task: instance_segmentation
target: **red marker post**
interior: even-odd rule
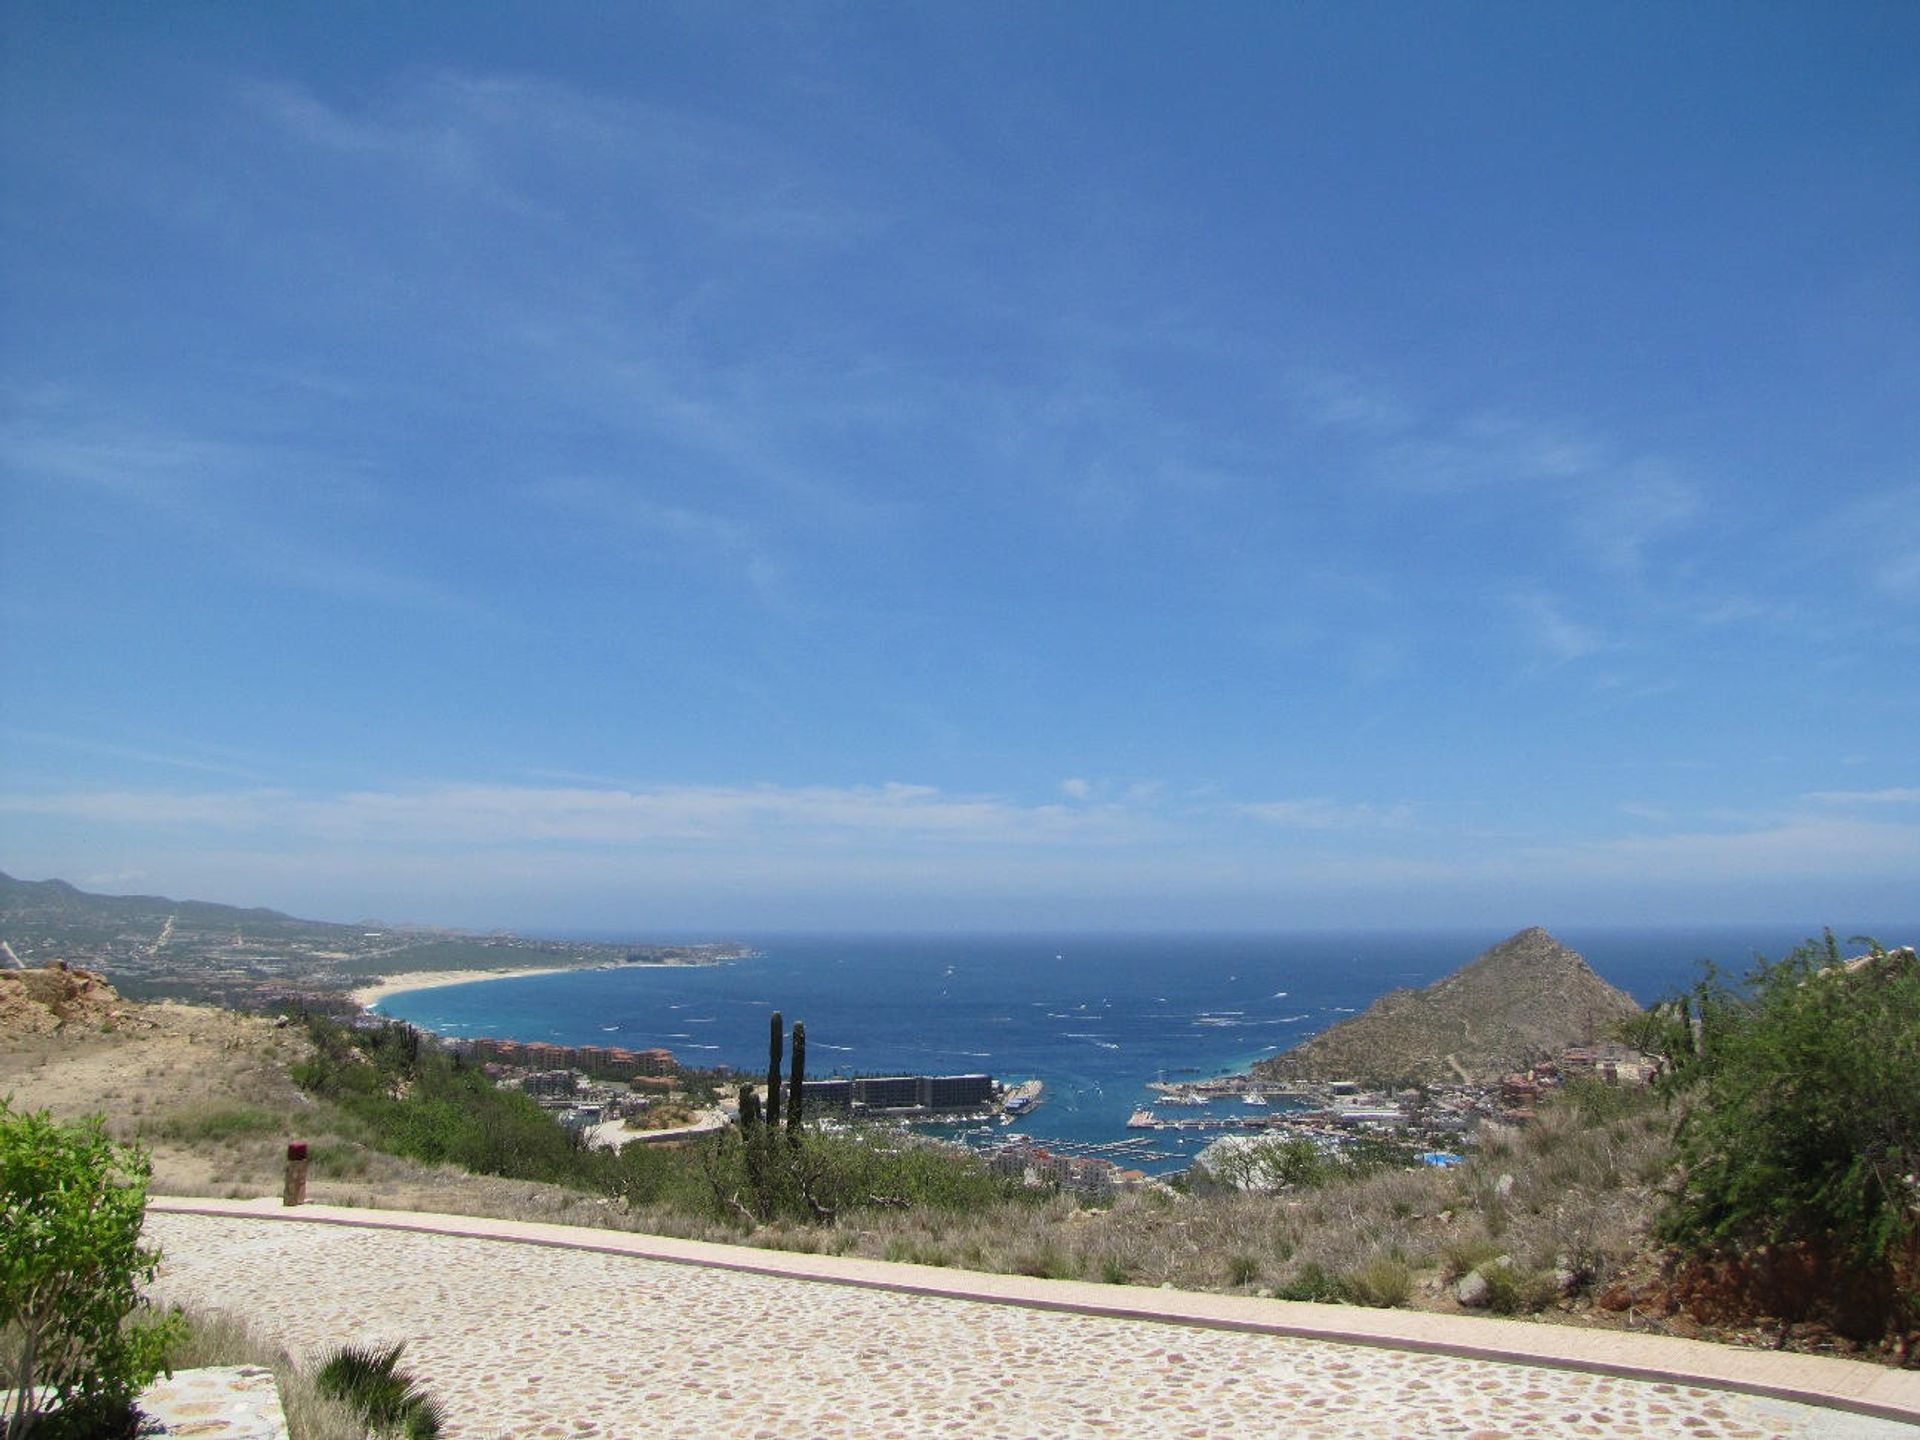
[[[306,1142],[290,1142],[287,1149],[283,1203],[287,1206],[296,1206],[304,1203],[306,1198],[308,1171],[308,1146]]]

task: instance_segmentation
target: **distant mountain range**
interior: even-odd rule
[[[201,901],[179,901],[154,895],[118,896],[85,892],[63,880],[24,881],[0,872],[0,918],[17,920],[30,915],[72,923],[93,921],[123,924],[162,923],[171,915],[177,924],[213,929],[295,926],[303,930],[328,927],[328,922],[304,921],[272,909],[244,908]]]
[[[1290,1080],[1452,1083],[1490,1081],[1539,1059],[1555,1057],[1568,1047],[1604,1040],[1612,1023],[1641,1009],[1630,996],[1601,979],[1580,956],[1539,927],[1524,930],[1484,952],[1463,968],[1424,988],[1392,990],[1362,1012],[1280,1055],[1256,1063],[1255,1072],[1264,1079]]]
[[[340,997],[369,977],[415,972],[586,965],[711,963],[746,953],[741,945],[610,943],[537,939],[497,931],[483,934],[422,926],[311,921],[273,910],[153,896],[117,896],[88,893],[62,880],[25,881],[0,873],[0,965],[44,966],[58,959],[106,974],[122,993],[139,999],[160,996],[206,1000],[240,1008],[269,1008],[291,998]]]

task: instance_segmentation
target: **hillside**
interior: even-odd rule
[[[368,922],[348,924],[300,919],[278,911],[156,896],[118,896],[89,893],[59,879],[25,881],[0,873],[0,964],[44,965],[62,961],[103,974],[124,994],[134,998],[170,997],[266,1011],[290,1002],[352,1007],[346,992],[370,977],[416,972],[584,965],[713,963],[743,953],[740,946],[629,944],[541,940],[499,932],[485,934]]]
[[[113,934],[127,927],[149,925],[156,931],[171,917],[178,926],[221,931],[338,932],[343,938],[357,927],[300,920],[272,909],[238,907],[202,901],[180,901],[153,895],[116,896],[86,892],[63,880],[27,881],[0,872],[0,917],[12,935],[36,935],[44,932],[70,935],[92,931]]]
[[[1640,1010],[1632,998],[1599,978],[1581,957],[1538,926],[1514,935],[1429,987],[1388,992],[1362,1013],[1255,1067],[1257,1075],[1270,1080],[1342,1080],[1443,1082],[1488,1081],[1539,1058],[1557,1056],[1564,1048],[1603,1039],[1610,1023]]]

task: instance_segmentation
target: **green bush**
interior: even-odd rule
[[[132,1433],[133,1403],[138,1391],[167,1368],[168,1348],[181,1330],[178,1319],[148,1313],[138,1316],[140,1284],[152,1280],[159,1252],[139,1244],[150,1166],[143,1152],[111,1142],[98,1116],[70,1125],[57,1124],[45,1113],[18,1113],[0,1098],[0,1329],[5,1335],[6,1382],[15,1392],[6,1424],[6,1440],[19,1440],[37,1428],[51,1435],[88,1436]]]
[[[1497,1314],[1507,1315],[1538,1312],[1553,1302],[1559,1292],[1552,1273],[1529,1269],[1513,1263],[1490,1263],[1479,1267],[1479,1273],[1487,1283],[1487,1308]]]
[[[1342,1284],[1317,1262],[1309,1261],[1301,1264],[1287,1282],[1276,1289],[1276,1297],[1284,1300],[1332,1303],[1343,1301],[1346,1297]]]
[[[1320,1188],[1340,1172],[1340,1162],[1309,1137],[1292,1135],[1258,1137],[1212,1150],[1204,1164],[1195,1166],[1190,1181],[1194,1189],[1203,1192],[1220,1189],[1268,1191]]]
[[[785,1219],[820,1224],[862,1210],[974,1211],[1009,1198],[1033,1198],[1019,1183],[994,1173],[976,1155],[880,1129],[840,1131],[806,1130],[791,1136],[776,1135],[763,1125],[731,1130],[702,1143],[692,1152],[706,1183],[706,1209],[719,1218],[762,1225]]]
[[[396,1367],[404,1345],[398,1342],[384,1351],[347,1346],[335,1351],[316,1373],[315,1384],[321,1393],[347,1403],[362,1416],[375,1436],[396,1436],[403,1440],[437,1440],[445,1422],[439,1403],[418,1386],[411,1374]]]
[[[1259,1278],[1261,1271],[1260,1261],[1257,1257],[1245,1254],[1234,1254],[1227,1258],[1227,1284],[1237,1287],[1249,1285]]]
[[[307,1017],[315,1051],[310,1059],[295,1068],[294,1077],[304,1088],[329,1100],[365,1128],[368,1142],[390,1152],[434,1164],[450,1164],[475,1172],[594,1190],[617,1189],[612,1154],[592,1150],[524,1094],[495,1087],[483,1073],[426,1043],[413,1028],[396,1024],[354,1033],[319,1017]]]
[[[1800,1255],[1857,1314],[1862,1299],[1873,1297],[1879,1325],[1910,1329],[1920,1320],[1920,965],[1888,955],[1850,972],[1830,931],[1824,942],[1805,945],[1777,963],[1761,961],[1741,989],[1710,973],[1685,1000],[1662,1011],[1660,1040],[1670,1061],[1668,1085],[1681,1104],[1676,1136],[1681,1179],[1658,1227],[1661,1236],[1702,1261],[1742,1257],[1761,1249]]]
[[[276,1132],[282,1130],[283,1122],[280,1116],[255,1106],[233,1105],[184,1111],[171,1115],[161,1124],[159,1133],[169,1139],[193,1142],[215,1142],[235,1139],[242,1136]]]
[[[1382,1308],[1394,1308],[1405,1305],[1411,1297],[1413,1289],[1413,1276],[1410,1267],[1398,1255],[1376,1254],[1357,1267],[1339,1277],[1338,1288],[1342,1297],[1354,1303]]]

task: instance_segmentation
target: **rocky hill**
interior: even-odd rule
[[[1536,926],[1495,945],[1461,969],[1427,987],[1391,991],[1360,1014],[1254,1067],[1263,1079],[1451,1083],[1491,1080],[1540,1058],[1556,1056],[1566,1047],[1604,1038],[1610,1023],[1640,1010],[1634,999],[1599,978],[1579,955]]]

